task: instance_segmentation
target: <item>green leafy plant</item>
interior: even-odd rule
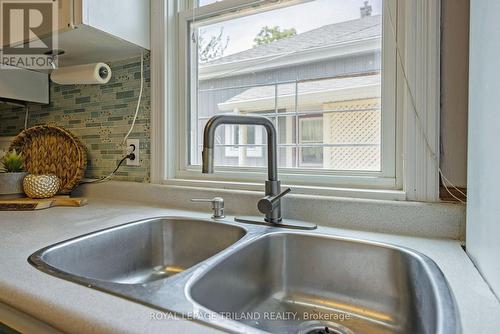
[[[15,149],[11,151],[6,153],[0,161],[0,170],[7,173],[14,173],[23,172],[24,170],[24,158],[21,153],[17,153]]]
[[[254,47],[271,43],[275,41],[291,37],[297,35],[297,30],[294,28],[286,29],[282,29],[278,26],[268,27],[270,26],[264,26],[258,34],[254,39]]]

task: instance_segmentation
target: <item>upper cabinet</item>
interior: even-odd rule
[[[68,66],[102,61],[106,62],[138,56],[143,49],[150,49],[150,0],[56,0],[58,17],[57,27],[58,39],[58,44],[57,48],[64,51],[64,55],[59,57],[59,66]],[[52,31],[44,31],[41,40],[48,39]],[[29,42],[19,37],[19,44]]]
[[[67,15],[59,19],[66,24],[59,36],[59,49],[64,50],[65,54],[59,58],[59,66],[68,66],[102,61],[106,62],[138,56],[144,48],[150,50],[150,0],[58,0],[64,2],[60,10]],[[74,5],[67,8],[64,1]]]
[[[82,12],[78,18],[81,24],[94,28],[146,49],[150,49],[150,0],[78,0],[82,5]]]

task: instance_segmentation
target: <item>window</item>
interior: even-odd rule
[[[222,1],[224,0],[198,0],[198,7],[200,7],[204,6],[218,2]]]
[[[155,39],[159,46],[168,45],[152,63],[152,80],[166,85],[168,95],[163,97],[160,90],[152,92],[153,118],[161,122],[153,124],[153,150],[164,155],[166,159],[153,154],[152,179],[201,185],[218,187],[225,180],[225,187],[260,189],[266,170],[266,135],[261,128],[230,127],[220,126],[216,139],[215,174],[201,175],[200,170],[203,127],[211,116],[222,113],[257,114],[270,118],[276,126],[279,137],[279,166],[281,181],[307,193],[322,193],[320,187],[333,194],[338,189],[343,194],[354,189],[379,189],[392,199],[391,191],[407,194],[407,199],[435,199],[437,179],[434,157],[438,147],[439,75],[439,1],[423,0],[421,6],[412,1],[374,0],[220,0],[167,0],[170,19],[165,22],[154,16],[161,28]],[[195,1],[197,8],[185,7]],[[397,55],[396,45],[404,51]]]
[[[311,167],[324,166],[323,157],[323,142],[324,144],[323,135],[323,117],[301,117],[299,120],[300,142],[303,146],[300,151],[300,166],[309,166]]]
[[[223,128],[225,128],[225,156],[228,157],[239,157],[240,151],[239,147],[238,145],[240,141],[239,138],[239,126],[227,125]]]
[[[203,126],[210,117],[223,113],[262,115],[271,119],[276,125],[279,135],[279,168],[299,171],[303,169],[318,169],[331,173],[348,171],[382,173],[382,145],[381,141],[382,105],[382,0],[344,2],[340,0],[315,0],[297,4],[247,12],[243,15],[218,15],[214,18],[196,19],[189,22],[190,86],[188,112],[190,121],[187,130],[190,134],[188,167],[199,168],[201,160]],[[221,127],[216,134],[215,166],[266,167],[265,142],[256,140],[256,133],[263,130],[238,125]],[[200,6],[206,5],[206,1],[199,1]],[[304,18],[303,12],[311,13]]]
[[[263,134],[261,128],[254,126],[246,126],[224,125],[224,141],[225,153],[224,157],[225,165],[243,166],[247,164],[246,159],[248,157],[262,158],[263,156],[262,144]],[[231,161],[230,160],[235,157],[239,158]]]

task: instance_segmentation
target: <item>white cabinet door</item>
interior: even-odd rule
[[[150,49],[150,0],[83,0],[82,8],[83,8],[82,18],[83,24],[90,26],[129,42],[133,43],[146,49]]]

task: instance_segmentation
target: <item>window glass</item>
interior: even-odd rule
[[[198,7],[199,7],[207,5],[218,2],[222,1],[224,0],[198,0]]]
[[[280,168],[313,168],[336,170],[381,171],[381,123],[383,115],[381,106],[382,58],[382,0],[317,0],[279,8],[215,20],[191,22],[191,87],[197,87],[191,91],[190,118],[190,165],[200,165],[203,126],[210,117],[219,114],[262,115],[271,119],[276,126],[278,134],[278,160]],[[215,164],[223,166],[258,167],[266,165],[265,145],[266,141],[265,130],[259,127],[236,125],[217,131]],[[215,2],[214,0],[199,0],[200,6]]]

